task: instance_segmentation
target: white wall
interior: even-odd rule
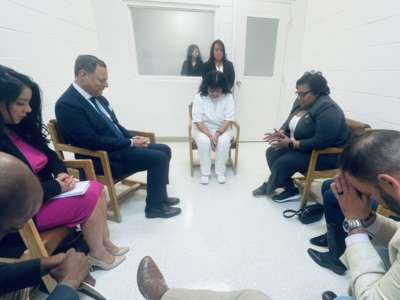
[[[368,123],[375,128],[390,128],[400,130],[400,92],[399,88],[400,72],[400,40],[398,32],[400,25],[400,2],[396,0],[368,1],[361,0],[308,0],[308,6],[306,30],[304,44],[304,58],[303,65],[304,69],[321,69],[326,76],[332,91],[332,96],[344,109],[348,117],[358,119]]]
[[[46,0],[40,1],[18,0],[1,0],[0,13],[0,64],[6,65],[31,76],[42,88],[44,99],[44,120],[54,117],[54,104],[57,99],[73,80],[73,63],[77,55],[83,53],[96,53],[97,46],[96,25],[90,0],[75,1],[71,0]]]
[[[134,36],[131,19],[126,1],[120,0],[112,1],[92,1],[98,30],[98,45],[101,56],[108,65],[110,87],[105,93],[106,97],[110,100],[122,124],[131,129],[154,131],[158,137],[187,137],[188,112],[187,106],[192,99],[200,83],[200,78],[165,77],[153,76],[138,76],[137,67]],[[228,57],[232,60],[232,39],[233,35],[232,16],[232,0],[185,0],[176,0],[172,1],[152,1],[163,5],[182,4],[189,7],[208,8],[212,7],[216,9],[216,19],[215,28],[216,38],[221,38],[226,45]],[[203,53],[203,58],[208,60],[208,53]]]

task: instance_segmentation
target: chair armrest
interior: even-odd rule
[[[80,159],[78,160],[64,160],[63,162],[66,167],[66,168],[79,169],[83,169],[84,172],[87,180],[96,180],[96,176],[92,160],[88,159]]]
[[[339,154],[343,152],[344,148],[336,147],[328,147],[330,148],[326,148],[319,150],[313,150],[313,152],[315,151],[317,155],[335,154]]]
[[[148,132],[132,130],[128,130],[129,134],[131,134],[133,136],[140,136],[147,137],[149,138],[151,143],[155,143],[156,139],[155,138],[155,134],[152,132]]]
[[[85,148],[82,148],[65,144],[58,143],[55,147],[57,148],[57,150],[68,152],[76,154],[84,155],[86,156],[98,158],[102,158],[107,152],[102,150],[96,151],[89,150]]]

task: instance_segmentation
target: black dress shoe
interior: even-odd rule
[[[299,190],[296,188],[292,189],[286,189],[282,192],[279,194],[272,196],[272,200],[273,200],[276,202],[282,203],[291,201],[298,200],[299,196]]]
[[[254,190],[252,192],[253,196],[257,197],[266,196],[267,194],[267,182],[264,182],[263,184]]]
[[[325,291],[322,295],[322,300],[335,300],[333,299],[337,298],[337,296],[334,292],[330,291]]]
[[[329,252],[320,252],[313,249],[308,249],[307,251],[311,258],[320,266],[329,269],[335,273],[339,275],[344,275],[347,269],[345,265],[337,258]]]
[[[163,203],[169,206],[171,206],[176,205],[180,203],[180,199],[175,197],[168,197],[167,200],[163,201]]]
[[[317,246],[322,247],[328,247],[327,233],[324,234],[310,239],[310,243]]]
[[[181,213],[181,209],[176,207],[171,207],[164,204],[160,204],[162,205],[158,207],[146,207],[145,212],[145,213],[146,218],[170,218],[180,214]]]

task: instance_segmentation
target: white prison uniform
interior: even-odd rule
[[[195,123],[203,123],[213,135],[214,135],[224,121],[234,121],[235,108],[232,94],[229,93],[214,100],[207,96],[196,95],[193,102],[192,117],[193,126],[192,129],[192,133],[197,145],[199,154],[201,174],[205,176],[210,175],[211,167],[211,143],[209,137],[200,131]],[[224,175],[226,168],[226,162],[228,158],[230,146],[233,135],[233,130],[229,127],[223,134],[219,136],[216,151],[215,171],[217,175]]]

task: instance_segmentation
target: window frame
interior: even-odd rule
[[[149,0],[124,0],[127,6],[128,10],[129,17],[131,21],[132,31],[135,44],[133,46],[135,53],[134,58],[136,66],[135,75],[138,80],[142,80],[167,81],[180,81],[184,80],[190,82],[197,82],[201,76],[193,77],[194,76],[172,75],[150,75],[140,74],[138,68],[137,52],[137,48],[135,36],[135,31],[133,27],[133,22],[132,15],[130,9],[137,7],[143,8],[162,9],[175,10],[180,11],[203,12],[210,12],[214,14],[214,33],[213,40],[215,40],[217,35],[217,23],[220,18],[220,9],[221,5],[213,3],[199,3],[201,2],[193,3],[164,2]],[[207,53],[207,60],[208,58],[208,51]]]

